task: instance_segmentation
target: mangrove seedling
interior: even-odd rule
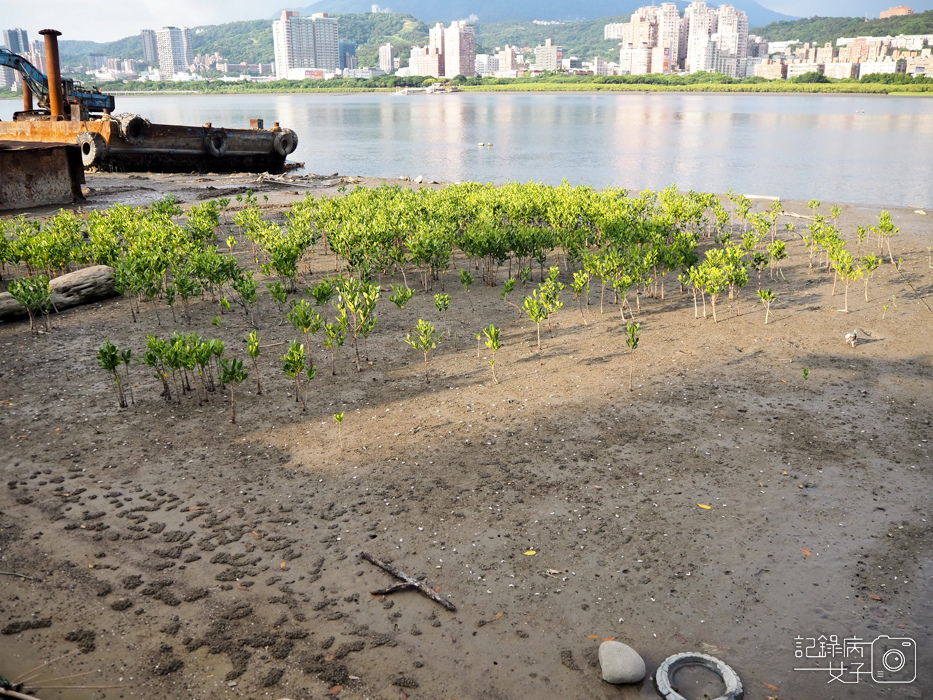
[[[449,295],[445,294],[435,294],[434,299],[436,308],[441,312],[448,310],[450,299]]]
[[[325,335],[323,345],[330,351],[332,358],[332,375],[336,376],[335,365],[335,357],[336,349],[344,344],[345,334],[341,326],[335,323],[326,323],[324,327]]]
[[[260,379],[260,374],[258,364],[258,358],[261,352],[260,347],[260,338],[255,330],[253,330],[246,339],[247,345],[247,354],[252,359],[256,376],[257,386],[257,396],[262,394]]]
[[[341,425],[343,421],[344,417],[344,412],[336,413],[333,416],[337,426],[338,440],[341,452],[343,450],[341,430]]]
[[[531,321],[536,323],[537,331],[537,348],[539,352],[541,351],[540,338],[540,324],[548,317],[547,309],[543,301],[538,297],[538,290],[533,290],[532,295],[524,297],[523,308],[528,315]]]
[[[639,338],[638,332],[641,324],[630,322],[627,325],[627,330],[626,343],[630,351],[630,376],[629,387],[630,391],[633,391],[633,382],[632,384],[634,361],[634,353],[638,346]]]
[[[500,292],[500,295],[506,303],[512,306],[518,310],[519,316],[522,314],[522,307],[510,301],[507,297],[515,288],[516,280],[515,278],[509,278],[504,284],[503,291]]]
[[[495,383],[498,383],[495,372],[495,352],[501,348],[500,337],[500,329],[495,327],[492,323],[482,331],[486,338],[485,344],[492,351],[492,359],[488,361],[491,366],[493,378]]]
[[[775,296],[771,289],[765,290],[760,290],[757,292],[760,299],[766,309],[766,316],[765,323],[767,326],[770,309],[770,306],[773,301]]]
[[[129,376],[129,367],[132,360],[132,350],[128,348],[124,350],[121,350],[119,354],[120,360],[124,366],[124,374],[126,382],[130,389],[131,401],[134,406],[135,404],[135,398],[132,385]]]
[[[48,312],[52,302],[51,297],[51,289],[49,283],[49,278],[43,275],[35,276],[12,281],[9,285],[8,290],[12,297],[26,309],[30,320],[30,331],[37,332],[35,317],[37,313],[42,313],[45,317],[47,331],[51,329]]]
[[[429,352],[435,348],[442,338],[442,333],[436,332],[434,325],[429,322],[419,319],[414,336],[410,332],[406,337],[406,342],[413,348],[424,354],[425,372],[425,382],[429,383],[428,367],[427,360]]]
[[[333,296],[336,290],[334,283],[330,280],[324,279],[317,285],[309,290],[309,294],[314,298],[316,307],[327,304]]]
[[[323,316],[314,309],[311,306],[306,300],[303,299],[297,302],[294,302],[287,318],[296,330],[301,331],[305,337],[305,346],[308,354],[307,359],[309,365],[313,364],[310,352],[311,347],[309,335],[313,336],[324,326],[325,320]]]
[[[474,280],[472,274],[465,268],[460,268],[459,273],[459,280],[463,286],[467,289],[469,301],[470,299],[471,310],[473,309],[472,298],[470,294],[469,294]]]
[[[805,368],[802,370],[802,374],[804,382],[804,389],[806,392],[806,384],[810,374],[810,370],[809,368]]]
[[[99,367],[110,373],[112,378],[117,395],[120,408],[126,408],[127,404],[123,388],[123,380],[119,372],[119,366],[121,362],[121,354],[118,347],[108,340],[99,349],[97,355],[97,359]]]
[[[243,369],[243,361],[234,358],[220,359],[221,373],[221,382],[230,386],[232,416],[231,422],[236,424],[235,403],[235,397],[234,393],[236,385],[244,381],[249,376]]]
[[[280,282],[266,283],[271,297],[280,307],[284,308],[288,300],[288,290],[286,286]]]
[[[283,366],[283,370],[289,379],[294,379],[296,386],[296,402],[300,402],[302,407],[302,411],[306,410],[304,399],[301,390],[301,375],[305,368],[305,349],[304,345],[293,339],[290,343],[289,349],[282,358]]]
[[[389,296],[389,300],[400,310],[404,309],[405,305],[412,297],[414,293],[411,289],[401,284],[393,284],[392,287],[393,293]]]
[[[585,327],[588,325],[585,315],[583,303],[584,298],[588,298],[590,288],[589,284],[590,276],[585,270],[581,270],[574,273],[574,277],[571,286],[574,297],[578,302]]]

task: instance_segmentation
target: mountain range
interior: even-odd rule
[[[512,2],[503,2],[499,0],[445,0],[441,3],[434,0],[382,0],[389,3],[392,11],[410,14],[429,24],[439,21],[444,22],[466,18],[472,14],[478,16],[481,22],[503,22],[519,20],[560,21],[592,20],[604,17],[630,14],[642,6],[648,4],[647,0],[592,0],[584,4],[569,3],[564,0],[516,0]],[[337,14],[370,12],[372,5],[371,0],[319,0],[308,6],[297,9],[303,14],[322,12]],[[754,0],[735,0],[731,4],[748,13],[750,28],[775,22],[792,20],[797,18],[767,9]],[[675,3],[681,11],[688,5],[689,1],[679,0]],[[707,4],[717,6],[719,2],[712,1]]]

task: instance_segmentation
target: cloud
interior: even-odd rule
[[[29,2],[11,2],[5,2],[2,17],[3,29],[18,27],[26,29],[31,40],[39,38],[38,31],[45,28],[55,28],[63,33],[62,39],[85,40],[106,42],[137,34],[143,28],[157,29],[166,26],[193,26],[222,23],[246,19],[263,19],[273,14],[259,3],[242,0],[189,0],[184,3],[165,2],[165,0],[137,0],[133,2],[117,2],[97,0],[44,0]]]

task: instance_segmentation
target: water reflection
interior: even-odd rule
[[[509,180],[620,186],[635,190],[664,188],[673,182],[685,189],[724,191],[728,189],[807,200],[933,207],[933,192],[927,185],[933,177],[933,101],[928,99],[868,96],[734,95],[696,94],[459,94],[439,95],[243,95],[118,97],[118,110],[139,113],[156,122],[199,124],[208,122],[229,127],[245,127],[255,117],[296,129],[300,146],[292,159],[303,161],[311,172],[393,177],[410,175],[445,181],[470,180],[501,182]],[[19,105],[11,99],[0,101],[0,118],[8,118]]]

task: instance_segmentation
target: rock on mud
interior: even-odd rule
[[[52,294],[53,310],[61,310],[116,296],[113,268],[99,264],[57,277],[50,282]],[[26,316],[28,312],[7,291],[0,294],[0,322]]]
[[[615,641],[605,641],[599,647],[599,661],[602,672],[602,677],[606,682],[614,684],[626,684],[637,683],[643,680],[646,674],[645,662],[639,654],[628,645]]]

